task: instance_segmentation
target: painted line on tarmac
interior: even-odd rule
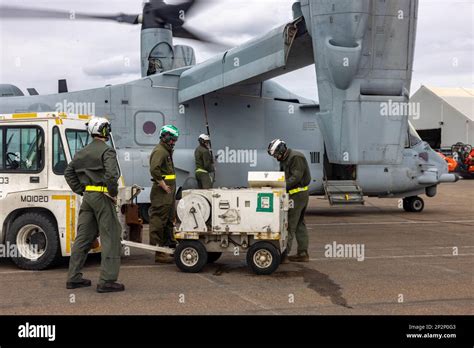
[[[15,270],[17,271],[12,271],[0,272],[0,274],[6,274],[4,275],[13,274],[26,274],[39,273],[43,271],[37,271],[21,270]]]
[[[394,221],[388,222],[390,221],[384,222],[358,222],[336,223],[326,223],[310,224],[306,224],[306,226],[334,226],[357,225],[384,225],[407,224],[429,224],[452,223],[474,223],[474,220],[459,220],[457,221]]]
[[[411,261],[410,263],[413,264],[423,266],[431,267],[437,269],[453,274],[462,274],[463,272],[446,267],[438,265],[428,264],[424,264],[416,262]]]
[[[424,249],[453,249],[454,247],[463,248],[474,248],[474,246],[460,246],[454,245],[452,246],[438,246],[428,247],[424,247]],[[374,249],[378,251],[397,250],[406,250],[407,247],[399,247],[395,248],[380,248]]]
[[[418,258],[441,257],[453,257],[453,258],[461,256],[474,256],[474,253],[469,253],[467,254],[459,254],[455,256],[451,254],[438,254],[416,255],[405,255],[383,256],[365,256],[364,259],[389,259],[412,258]],[[139,265],[121,266],[120,269],[145,269],[154,268],[158,269],[163,268],[172,268],[176,267],[173,263],[168,265]],[[12,271],[0,272],[0,274],[4,275],[13,274],[25,274],[42,273],[43,271],[16,270]],[[314,261],[353,260],[353,258],[310,258],[310,261]],[[219,286],[221,285],[208,278],[204,276],[197,274],[212,283]],[[474,246],[469,246],[465,247],[460,248],[470,248],[474,247]],[[249,302],[253,302],[251,300],[245,299]],[[267,309],[262,306],[262,309],[269,310]],[[451,248],[450,246],[445,248]]]
[[[120,269],[139,269],[154,268],[158,269],[162,268],[166,268],[177,267],[173,264],[160,264],[158,265],[137,265],[121,266]]]
[[[163,264],[161,265],[137,265],[121,266],[120,268],[121,270],[126,269],[139,269],[156,268],[156,269],[176,267],[174,264]],[[44,271],[40,271],[20,270],[13,270],[15,271],[10,271],[0,272],[0,274],[8,275],[9,274],[25,274],[44,273]],[[100,267],[99,263],[96,268],[96,269],[100,268]],[[65,268],[64,273],[67,273],[67,270]]]
[[[449,254],[438,254],[416,255],[405,255],[383,256],[365,256],[364,259],[387,259],[410,258],[415,258],[438,257],[447,257],[470,256],[474,256],[474,253],[470,253],[466,254],[461,254],[455,255]],[[143,269],[154,268],[158,269],[163,268],[168,268],[177,267],[173,264],[163,264],[161,265],[137,265],[121,266],[120,269]],[[43,271],[19,270],[10,271],[0,272],[0,274],[6,275],[11,274],[35,274],[43,273]],[[352,260],[352,258],[311,258],[310,261],[340,260]],[[442,249],[447,248],[451,249],[453,247],[431,247],[430,249]],[[474,246],[462,246],[458,248],[474,248]],[[219,284],[208,278],[204,277],[207,280],[215,284]],[[380,249],[383,250],[398,250],[396,249]]]
[[[460,254],[456,255],[450,254],[439,254],[417,255],[404,255],[382,256],[365,256],[364,259],[384,259],[417,258],[442,257],[449,257],[454,258],[462,256],[474,256],[474,253],[471,253],[467,254]],[[310,258],[310,261],[321,261],[330,260],[328,261],[337,260],[354,260],[354,258],[339,258],[335,257],[331,258],[327,257],[329,258]]]
[[[274,315],[278,315],[279,313],[274,311],[273,309],[269,308],[261,303],[257,302],[257,301],[252,299],[247,296],[245,296],[239,292],[231,289],[222,284],[216,282],[210,278],[198,273],[194,274],[201,278],[206,280],[212,284],[233,294],[245,301],[250,303],[258,307],[262,310],[269,312]]]

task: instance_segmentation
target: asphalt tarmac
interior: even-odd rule
[[[355,207],[331,208],[322,197],[312,197],[306,219],[310,235],[310,262],[282,265],[272,276],[256,276],[246,268],[245,255],[226,254],[214,264],[207,266],[200,274],[183,274],[173,265],[155,265],[153,252],[133,250],[131,256],[123,258],[120,279],[127,287],[124,293],[100,294],[95,292],[100,262],[97,257],[91,257],[84,271],[86,277],[93,281],[93,288],[65,290],[67,262],[57,268],[39,272],[18,270],[10,260],[0,260],[0,314],[104,314],[108,315],[123,314],[178,314],[182,315],[213,314],[347,315],[360,314],[474,314],[474,180],[442,185],[436,198],[425,198],[426,207],[423,213],[407,213],[400,209],[397,199],[368,198],[365,206]],[[337,255],[338,246],[347,244],[358,247],[359,254]],[[335,243],[337,252],[330,257],[329,252]]]

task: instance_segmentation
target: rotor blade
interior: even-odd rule
[[[153,8],[158,9],[164,8],[167,7],[174,8],[178,8],[183,10],[186,12],[196,3],[201,2],[203,1],[195,0],[188,0],[175,3],[173,2],[170,3],[163,0],[149,0],[149,2]]]
[[[201,32],[196,32],[195,30],[187,29],[183,27],[179,27],[177,28],[173,28],[173,37],[178,38],[190,39],[202,42],[206,44],[210,44],[216,49],[224,51],[230,49],[232,46],[227,43],[218,40],[212,37]]]
[[[181,26],[189,17],[188,13],[192,14],[199,11],[209,7],[211,0],[204,1],[202,0],[188,0],[184,2],[176,3],[166,3],[162,0],[152,0],[148,5],[148,11],[152,11],[155,17],[160,18],[162,21],[173,25],[173,27]]]
[[[205,34],[200,33],[192,32],[187,29],[183,27],[176,27],[178,28],[173,28],[173,36],[176,37],[195,40],[209,43],[213,43],[215,41],[210,38],[210,37],[205,35]]]
[[[194,14],[212,7],[219,2],[217,1],[219,0],[190,0],[186,2],[179,4],[180,9],[184,11],[187,15],[187,17],[190,17],[194,15]]]
[[[180,4],[179,5],[180,9],[184,11],[184,12],[188,12],[189,9],[197,2],[199,2],[196,0],[191,0],[184,3]]]
[[[31,18],[38,19],[57,19],[72,20],[76,19],[83,20],[112,20],[121,23],[138,24],[139,15],[129,15],[121,13],[114,15],[88,14],[78,13],[72,11],[46,10],[40,9],[24,8],[20,7],[0,6],[0,18],[5,19],[27,19]]]

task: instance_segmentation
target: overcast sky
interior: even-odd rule
[[[14,83],[26,93],[26,87],[35,87],[40,94],[56,93],[58,79],[67,78],[70,91],[126,82],[140,78],[140,27],[117,23],[69,20],[62,21],[54,20],[0,20],[0,83]],[[444,87],[464,87],[473,88],[474,34],[474,0],[420,0],[418,28],[412,94],[423,84]],[[292,19],[291,6],[294,0],[210,0],[210,5],[189,14],[188,26],[216,35],[219,40],[235,44],[242,43]],[[106,1],[88,0],[61,1],[57,0],[0,0],[0,5],[10,5],[71,11],[113,14],[120,12],[132,14],[141,12],[142,0],[110,0]],[[294,93],[317,101],[315,69],[311,66],[275,79]],[[176,39],[174,43],[189,44],[195,47],[198,63],[215,55],[220,50],[196,42]]]

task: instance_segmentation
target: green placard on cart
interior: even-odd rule
[[[257,207],[256,211],[259,212],[264,212],[273,213],[273,203],[274,197],[273,193],[259,193],[257,196]]]

